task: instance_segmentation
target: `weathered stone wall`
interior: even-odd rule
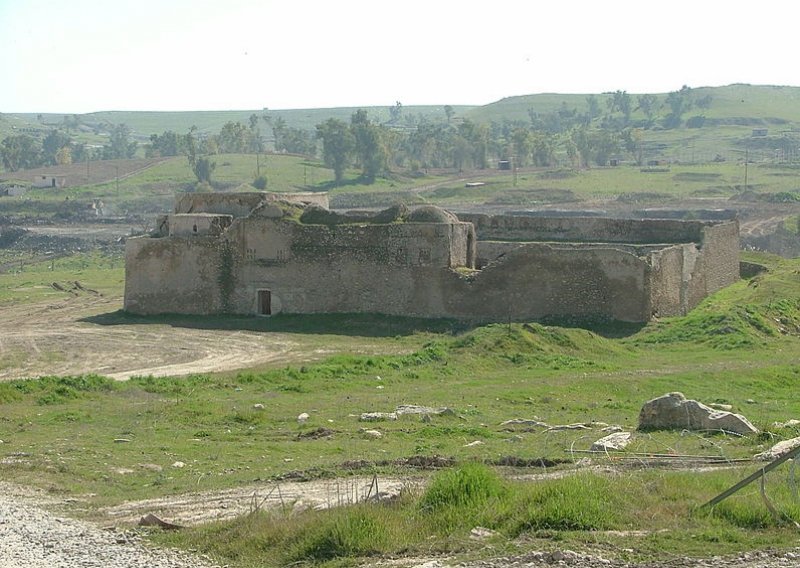
[[[547,316],[607,317],[625,321],[646,321],[651,317],[683,314],[708,294],[738,279],[738,223],[719,223],[594,219],[480,218],[484,233],[502,235],[501,241],[476,241],[472,224],[459,222],[321,225],[309,225],[278,217],[282,212],[260,207],[255,214],[235,219],[221,237],[196,236],[129,239],[127,247],[125,309],[137,313],[277,313],[368,312],[427,317],[454,317],[479,321],[533,320]],[[470,272],[477,253],[482,270]],[[599,242],[583,243],[596,230]],[[247,193],[241,200],[242,209],[251,204]],[[554,242],[524,242],[533,238],[546,238]],[[182,231],[172,220],[170,230]],[[264,312],[264,298],[268,298],[269,310]],[[196,215],[171,217],[188,220]]]
[[[137,237],[126,241],[126,275],[124,309],[133,313],[146,314],[170,313],[209,314],[222,312],[226,303],[223,297],[223,291],[236,286],[236,262],[234,258],[223,253],[226,249],[224,240],[211,237],[195,237],[191,238],[173,237],[159,238]],[[229,282],[223,282],[223,278],[229,278]]]
[[[168,219],[168,230],[169,236],[180,236],[184,237],[193,236],[220,236],[231,223],[233,218],[229,215],[221,215],[200,213],[202,214],[180,214],[170,215]]]
[[[328,197],[326,193],[282,193],[260,192],[243,192],[241,193],[184,193],[177,196],[173,213],[177,214],[206,213],[230,215],[236,218],[246,217],[254,209],[263,203],[277,200],[300,204],[314,204],[328,208]]]
[[[471,274],[429,265],[397,266],[342,257],[320,257],[310,262],[291,262],[268,265],[257,262],[245,263],[241,280],[244,285],[237,292],[237,312],[254,313],[258,290],[270,290],[274,302],[273,313],[279,310],[292,313],[371,312],[420,317],[454,317],[477,321],[531,320],[549,315],[564,316],[608,317],[628,321],[641,321],[648,318],[646,288],[647,263],[634,255],[613,249],[573,250],[558,256],[548,245],[525,244],[480,272]]]
[[[245,248],[244,255],[246,259],[270,263],[291,261],[297,263],[335,262],[342,263],[351,261],[393,267],[423,266],[448,267],[467,266],[468,242],[472,233],[472,226],[466,223],[444,224],[427,224],[405,223],[382,225],[308,225],[265,218],[251,218],[242,220]]]
[[[650,316],[663,317],[680,315],[685,312],[686,301],[685,296],[684,269],[684,259],[685,255],[691,256],[690,248],[696,250],[693,245],[677,245],[654,252],[650,258],[649,290],[650,306]]]
[[[479,214],[461,214],[458,219],[474,223],[478,241],[491,240],[499,240],[535,242],[560,241],[573,242],[663,244],[670,243],[701,242],[703,236],[703,229],[712,223],[701,221],[685,221],[658,219],[650,220],[585,217],[570,217],[556,218],[521,216],[491,216]]]

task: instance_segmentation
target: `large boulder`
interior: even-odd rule
[[[639,430],[660,429],[718,430],[744,435],[755,434],[759,431],[742,415],[724,411],[717,411],[697,401],[688,399],[680,392],[673,392],[646,402],[640,411],[639,420]]]

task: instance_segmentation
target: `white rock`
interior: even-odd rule
[[[383,435],[380,431],[374,430],[364,430],[363,432],[364,436],[369,437],[367,438],[379,439],[383,437]]]
[[[717,411],[697,401],[687,399],[681,392],[673,392],[651,400],[644,404],[639,414],[639,429],[677,429],[700,430],[719,430],[744,435],[758,433],[757,429],[742,415],[723,411]]]
[[[795,419],[791,419],[787,421],[782,423],[778,422],[773,423],[773,427],[778,428],[791,428],[795,427],[800,426],[800,420]]]
[[[490,529],[483,527],[474,527],[470,532],[470,538],[476,540],[482,540],[496,536],[498,533]]]
[[[594,442],[591,447],[591,451],[612,451],[624,449],[630,442],[632,434],[629,432],[615,432],[604,437]]]
[[[311,416],[307,413],[304,412],[299,415],[298,414],[297,421],[300,423],[305,423],[310,417]]]
[[[264,404],[260,403],[257,403],[253,405],[253,408],[256,410],[262,410],[265,408]]]
[[[365,422],[388,421],[392,421],[397,420],[397,413],[372,412],[368,412],[360,414],[359,420]]]
[[[782,441],[776,444],[764,452],[755,455],[754,459],[766,461],[772,461],[780,457],[799,446],[800,446],[800,437],[796,437],[791,439]]]
[[[486,444],[484,442],[479,440],[476,440],[474,441],[464,445],[463,447],[473,447],[482,445]]]
[[[177,461],[172,464],[173,469],[174,468],[181,468],[185,467],[186,464],[183,462],[181,461]]]

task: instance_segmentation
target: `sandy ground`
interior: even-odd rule
[[[0,380],[34,377],[48,375],[101,374],[120,380],[139,375],[165,376],[231,370],[300,357],[296,352],[297,344],[286,334],[194,329],[158,324],[102,325],[82,320],[85,316],[114,312],[121,307],[121,298],[100,296],[86,293],[56,301],[36,304],[3,306],[0,312]]]

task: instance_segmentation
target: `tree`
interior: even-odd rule
[[[35,139],[24,134],[6,137],[0,144],[0,151],[5,169],[12,172],[22,169],[34,168],[40,165],[41,161],[41,148]]]
[[[395,105],[389,108],[390,116],[390,123],[397,123],[401,119],[402,113],[402,103],[398,100]]]
[[[385,172],[387,161],[387,153],[382,136],[381,127],[371,122],[365,110],[360,109],[351,116],[351,129],[355,150],[362,168],[362,179],[369,184],[373,183],[377,175]]]
[[[612,98],[607,101],[611,112],[619,111],[623,115],[624,121],[624,125],[627,125],[630,119],[631,111],[631,96],[625,91],[618,90],[612,94]]]
[[[250,148],[252,135],[251,131],[241,123],[228,121],[223,126],[218,136],[218,142],[219,148],[222,153],[244,153]]]
[[[691,90],[688,86],[684,85],[679,91],[671,92],[667,95],[666,103],[670,109],[670,113],[664,118],[664,128],[676,128],[681,125],[683,115],[690,110],[692,105],[691,96]]]
[[[336,184],[341,184],[344,177],[344,172],[350,162],[352,152],[355,146],[355,141],[347,124],[339,119],[331,118],[316,126],[316,137],[322,140],[323,148],[323,158],[327,166],[334,170]]]
[[[522,167],[526,166],[532,150],[532,141],[531,132],[528,128],[522,127],[517,127],[512,133],[511,139],[513,155],[515,158],[518,165]]]
[[[638,108],[642,111],[646,118],[648,127],[652,125],[658,102],[658,98],[655,95],[649,94],[638,95],[637,100]]]
[[[211,161],[207,156],[202,156],[197,158],[192,166],[192,169],[198,181],[197,182],[211,184],[211,176],[216,166],[216,162]]]
[[[158,156],[163,157],[180,155],[187,153],[187,144],[186,137],[178,134],[172,131],[165,131],[160,135],[154,134],[150,136],[150,145],[146,152],[147,156]]]
[[[134,157],[137,147],[137,142],[130,139],[130,128],[124,124],[119,124],[112,127],[110,137],[110,144],[103,147],[102,155],[103,159],[129,159]]]
[[[55,162],[59,165],[67,165],[72,163],[72,154],[70,145],[65,145],[58,150],[55,157]]]
[[[598,100],[596,96],[593,94],[586,97],[586,100],[588,108],[588,117],[590,121],[600,116],[600,105]]]
[[[65,133],[59,130],[54,129],[49,131],[42,143],[42,161],[47,165],[54,165],[58,163],[57,156],[60,150],[71,145],[71,138]]]
[[[449,123],[453,117],[455,113],[454,108],[450,105],[446,105],[444,106],[444,110],[448,123]]]

